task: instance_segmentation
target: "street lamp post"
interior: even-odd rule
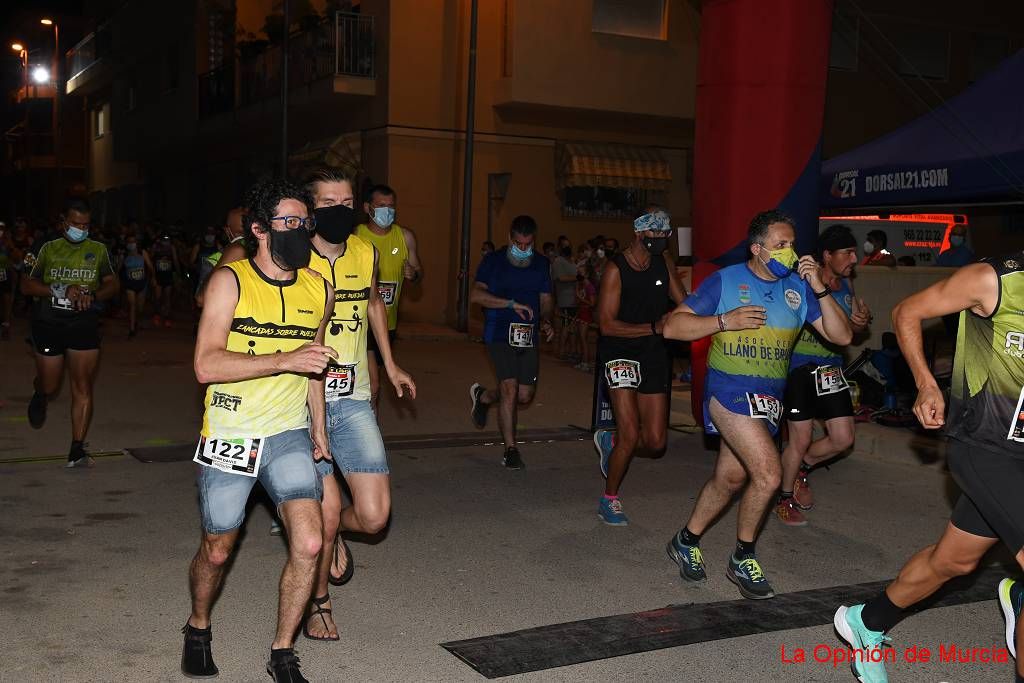
[[[39,22],[44,25],[53,27],[54,37],[54,49],[52,75],[54,87],[53,120],[53,141],[56,170],[56,184],[59,202],[63,202],[64,197],[62,181],[63,168],[61,149],[61,120],[60,113],[62,82],[61,78],[60,59],[59,27],[56,22],[48,18],[43,18]]]
[[[22,64],[23,76],[23,101],[24,113],[22,134],[23,164],[22,168],[25,175],[25,208],[29,210],[24,211],[25,215],[30,214],[31,192],[31,176],[30,172],[31,158],[28,135],[29,131],[29,108],[28,89],[29,85],[28,62],[28,50],[23,44],[15,42],[11,44],[11,49],[18,53]]]

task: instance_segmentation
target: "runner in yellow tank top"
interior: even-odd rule
[[[397,197],[393,189],[385,185],[377,185],[371,188],[363,205],[364,211],[371,217],[369,223],[360,225],[356,228],[356,234],[370,242],[377,249],[379,261],[379,274],[378,291],[387,309],[389,338],[393,344],[398,320],[399,305],[404,281],[417,282],[422,278],[422,269],[418,256],[415,237],[409,229],[394,223]],[[379,382],[379,368],[384,362],[376,348],[375,341],[371,336],[368,347],[372,355],[369,366],[372,396],[375,412],[379,415],[377,410]]]
[[[350,550],[339,533],[340,529],[368,534],[378,533],[386,524],[390,513],[390,475],[384,446],[372,407],[368,366],[377,367],[367,361],[368,332],[372,329],[384,367],[400,398],[406,389],[414,399],[416,390],[413,380],[393,362],[388,334],[387,312],[377,290],[377,252],[369,242],[353,234],[354,220],[352,182],[334,169],[322,169],[309,179],[307,187],[314,199],[317,226],[310,265],[335,286],[334,310],[327,328],[326,341],[339,355],[329,366],[325,387],[327,434],[335,462],[321,461],[316,465],[322,480],[323,549],[304,630],[306,637],[318,640],[338,640],[338,630],[332,618],[328,584],[342,585],[352,578],[354,566]],[[343,508],[339,485],[334,475],[335,463],[343,475],[351,493],[352,505]]]
[[[257,479],[274,502],[287,532],[289,553],[281,578],[277,630],[267,668],[275,681],[303,680],[291,645],[312,589],[321,543],[320,488],[313,457],[331,459],[326,434],[323,371],[337,352],[322,344],[334,300],[333,288],[318,274],[306,268],[310,257],[311,202],[305,190],[284,180],[267,181],[252,188],[247,197],[246,240],[250,258],[215,270],[208,281],[193,361],[198,381],[209,384],[202,433],[194,458],[203,536],[189,571],[192,609],[185,626],[181,669],[186,676],[199,679],[218,675],[212,656],[210,615],[244,519],[248,497]]]

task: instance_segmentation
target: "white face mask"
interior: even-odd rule
[[[863,245],[864,254],[868,255],[872,254],[875,250],[875,245],[870,241],[866,241]]]
[[[600,248],[596,249],[596,254],[598,258],[603,258],[605,257],[605,253],[604,249]]]

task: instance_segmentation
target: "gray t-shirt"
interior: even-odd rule
[[[556,305],[560,308],[570,308],[576,306],[576,298],[575,296],[577,267],[573,262],[559,255],[553,262],[552,269],[552,279],[555,291],[556,299]],[[558,280],[564,277],[571,277],[572,281],[563,282]]]

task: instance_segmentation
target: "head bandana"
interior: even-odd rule
[[[661,210],[645,214],[637,218],[634,222],[634,232],[652,231],[659,232],[667,232],[671,231],[671,220],[669,215]]]

